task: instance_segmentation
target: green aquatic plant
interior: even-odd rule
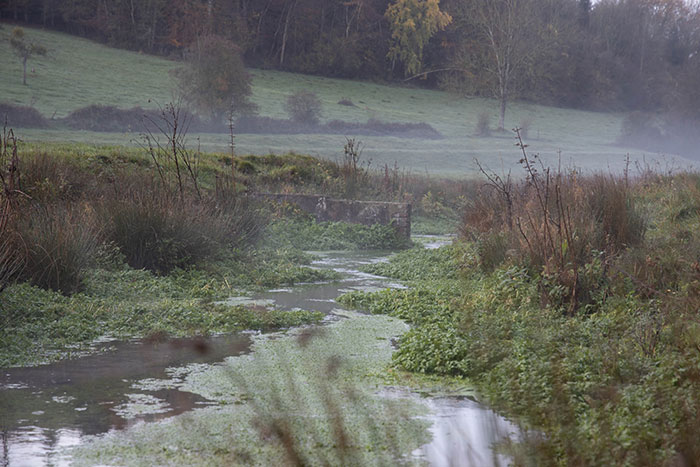
[[[342,320],[313,331],[307,329],[294,331],[285,336],[255,339],[252,355],[229,358],[225,365],[201,366],[190,370],[180,388],[217,402],[216,406],[201,409],[163,422],[137,425],[127,430],[92,439],[71,451],[75,465],[90,465],[116,462],[141,465],[392,465],[412,462],[411,452],[428,441],[427,422],[418,418],[426,409],[411,402],[382,397],[377,394],[392,352],[391,341],[407,329],[401,321],[383,316],[364,316],[349,312]]]

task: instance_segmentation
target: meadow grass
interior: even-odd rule
[[[445,136],[441,140],[389,137],[361,137],[365,145],[364,158],[377,167],[398,162],[400,167],[416,172],[455,176],[476,173],[475,157],[497,170],[507,170],[516,165],[519,159],[512,134],[494,132],[488,137],[474,136],[479,114],[487,113],[496,121],[497,105],[495,99],[467,98],[447,92],[254,69],[252,101],[259,106],[259,115],[276,118],[287,118],[283,103],[288,95],[303,89],[309,89],[317,93],[323,105],[322,123],[337,119],[353,122],[365,122],[371,118],[392,122],[427,122]],[[94,104],[151,108],[174,99],[175,84],[170,71],[179,65],[176,61],[107,47],[97,43],[63,34],[27,28],[28,36],[49,46],[49,56],[31,59],[28,86],[21,85],[21,63],[12,55],[7,39],[12,26],[4,24],[0,32],[0,59],[7,65],[0,70],[0,80],[3,100],[12,104],[33,105],[47,117],[63,117],[75,109]],[[508,109],[506,128],[517,127],[521,121],[529,121],[529,143],[531,152],[540,154],[547,165],[573,165],[585,169],[621,169],[628,152],[633,160],[645,156],[641,151],[616,145],[624,115],[599,113],[549,107],[516,101]],[[236,142],[238,152],[253,154],[299,152],[332,159],[340,158],[345,138],[341,135],[238,135]],[[29,141],[66,141],[96,144],[135,145],[139,133],[128,134],[75,131],[23,129],[20,136]],[[190,140],[199,144],[207,151],[227,151],[229,135],[192,134]],[[670,158],[669,163],[678,166],[688,166],[687,160]],[[337,104],[343,99],[350,100],[355,106]]]

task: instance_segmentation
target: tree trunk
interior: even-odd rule
[[[499,117],[498,130],[504,130],[505,128],[505,118],[507,102],[507,94],[503,92],[502,91],[500,98],[500,110]]]
[[[28,56],[25,55],[23,58],[23,85],[27,85],[27,64]]]
[[[288,31],[292,13],[294,8],[296,5],[296,0],[290,5],[288,10],[285,22],[283,33],[281,49],[280,56],[280,66],[284,65],[284,61],[288,36]]]

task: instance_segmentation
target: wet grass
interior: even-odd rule
[[[243,290],[262,287],[271,287],[336,278],[334,272],[311,269],[300,264],[310,258],[296,253],[266,251],[251,253],[252,258],[224,261],[211,265],[209,271],[200,270],[176,271],[167,276],[157,276],[145,270],[136,270],[125,266],[90,269],[86,275],[84,291],[67,297],[57,292],[43,290],[25,283],[12,285],[0,295],[1,326],[0,331],[0,367],[33,365],[82,355],[92,350],[91,343],[101,337],[125,338],[159,336],[175,337],[237,332],[243,330],[267,331],[319,322],[323,314],[304,311],[282,311],[260,307],[229,306],[215,303],[229,297],[244,294]]]

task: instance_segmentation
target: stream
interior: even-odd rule
[[[245,354],[250,351],[251,335],[246,332],[232,335],[158,341],[141,340],[100,342],[95,344],[95,353],[86,357],[38,367],[0,369],[0,466],[69,465],[70,461],[65,449],[81,444],[88,437],[125,429],[140,423],[156,421],[215,404],[203,397],[180,389],[177,383],[165,388],[162,384],[149,387],[148,381],[169,379],[175,382],[183,377],[179,369],[193,365],[217,365],[228,357]],[[409,399],[428,407],[432,441],[413,452],[413,458],[438,466],[461,465],[506,465],[509,459],[493,452],[492,443],[517,436],[518,430],[514,425],[469,397],[421,394],[402,388],[387,388],[379,393],[383,397]],[[345,310],[334,300],[341,294],[355,290],[369,291],[404,287],[400,282],[362,272],[358,269],[363,265],[387,260],[391,252],[316,252],[313,267],[331,269],[342,273],[343,279],[334,282],[305,284],[272,290],[247,297],[232,297],[227,303],[277,307],[288,310],[297,308],[324,312],[329,320],[340,319],[335,314]],[[436,248],[448,242],[449,237],[414,237],[427,248]]]

